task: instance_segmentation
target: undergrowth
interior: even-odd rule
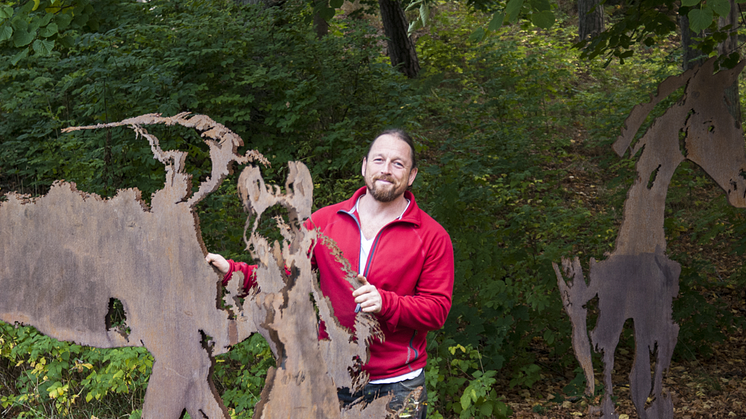
[[[429,335],[427,378],[431,417],[506,417],[512,414],[504,393],[531,387],[540,380],[578,376],[570,344],[571,326],[563,310],[551,264],[567,256],[579,256],[584,265],[612,250],[626,193],[634,172],[634,159],[617,157],[610,149],[633,106],[645,100],[659,82],[678,71],[680,57],[673,39],[653,48],[643,48],[623,65],[603,66],[604,60],[583,61],[572,47],[576,29],[567,20],[546,31],[509,26],[480,40],[471,35],[489,19],[454,3],[439,3],[428,27],[418,31],[417,48],[424,74],[411,82],[392,70],[380,53],[380,38],[365,20],[336,20],[329,36],[319,41],[306,21],[310,11],[302,4],[288,1],[284,9],[261,10],[227,3],[161,2],[151,10],[141,3],[106,1],[98,4],[105,16],[98,31],[80,34],[75,45],[48,58],[27,57],[18,65],[0,64],[0,188],[39,195],[60,177],[77,182],[80,189],[109,196],[122,187],[138,187],[146,198],[162,184],[164,174],[144,143],[125,130],[62,136],[58,130],[65,126],[112,121],[156,111],[169,115],[184,111],[207,114],[235,131],[272,161],[264,176],[279,184],[284,180],[287,160],[302,160],[314,175],[316,208],[341,200],[361,185],[358,167],[367,142],[381,128],[400,125],[415,134],[422,170],[413,189],[421,206],[447,229],[454,243],[456,271],[453,305],[445,328]],[[0,339],[0,403],[3,417],[138,417],[153,360],[144,348],[96,349],[52,340],[33,330],[2,324]],[[730,207],[692,164],[680,168],[670,190],[666,228],[670,254],[682,264],[681,293],[674,307],[681,331],[676,357],[707,357],[709,342],[723,338],[741,320],[711,296],[723,287],[743,287],[746,273],[742,265],[710,257],[700,249],[739,256],[746,250],[744,214]],[[233,418],[251,418],[268,368],[274,362],[267,344],[256,335],[217,359],[213,378]],[[235,177],[231,177],[198,208],[206,247],[238,260],[250,260],[242,242],[245,217],[236,197]],[[197,137],[174,128],[157,132],[164,145],[190,151],[189,169],[197,179],[209,172],[209,158]],[[620,346],[633,348],[629,332]],[[658,116],[672,101],[667,101],[652,113]]]

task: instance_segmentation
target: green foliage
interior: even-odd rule
[[[549,3],[512,1],[487,7],[489,14],[474,13],[456,4],[435,5],[416,44],[423,68],[421,78],[409,81],[385,64],[376,32],[362,20],[332,18],[329,36],[318,40],[308,22],[314,11],[308,4],[289,1],[281,8],[239,7],[234,1],[138,2],[106,0],[92,3],[98,26],[81,24],[72,33],[75,43],[42,44],[57,35],[43,24],[25,47],[0,42],[0,189],[39,195],[57,178],[76,182],[80,189],[110,197],[119,188],[138,187],[145,201],[164,184],[164,172],[146,143],[124,128],[61,135],[62,127],[108,122],[155,111],[170,115],[185,111],[207,114],[237,132],[247,143],[240,151],[258,149],[273,163],[262,170],[270,183],[284,184],[287,160],[302,160],[312,171],[316,208],[340,201],[362,185],[359,164],[368,141],[381,129],[397,125],[415,133],[421,164],[414,190],[418,203],[447,229],[454,243],[456,275],[452,309],[444,330],[430,334],[426,374],[432,417],[507,417],[512,414],[502,393],[511,388],[530,388],[549,376],[565,376],[578,366],[570,351],[571,327],[561,305],[551,264],[566,255],[600,259],[612,249],[626,191],[633,178],[634,158],[619,158],[609,149],[632,106],[643,101],[661,79],[678,71],[678,56],[658,49],[639,47],[623,71],[598,59],[583,60],[572,46],[576,29],[555,25],[543,32],[509,23],[517,17],[538,14]],[[112,417],[137,417],[153,359],[142,349],[97,350],[48,339],[32,329],[0,324],[0,404],[13,417]],[[675,257],[682,263],[681,295],[674,308],[681,330],[677,356],[701,356],[739,320],[714,298],[746,283],[746,268],[737,268],[731,279],[720,280],[712,262],[677,249]],[[721,245],[740,255],[746,250],[746,218],[710,193],[700,197],[691,191],[709,190],[703,173],[685,164],[672,182],[666,231],[672,249],[682,240]],[[250,417],[273,359],[266,343],[256,335],[217,359],[214,374],[221,396],[234,417]],[[237,260],[249,260],[242,238],[246,216],[236,196],[235,174],[197,207],[206,248]],[[147,127],[166,147],[189,151],[187,166],[195,186],[210,173],[208,151],[196,133],[179,127]],[[583,392],[582,373],[564,389],[569,397]],[[620,31],[615,39],[621,55],[635,38]],[[655,109],[647,124],[678,98],[672,97]],[[668,30],[662,19],[645,30]],[[588,194],[578,192],[577,182],[586,182]]]
[[[98,26],[98,17],[93,13],[94,9],[88,0],[28,0],[26,1],[11,1],[0,3],[0,47],[8,48],[12,54],[9,62],[14,66],[31,53],[43,57],[50,56],[56,45],[70,47],[77,31],[87,29],[95,30]]]
[[[217,387],[220,391],[223,401],[229,409],[232,418],[253,418],[254,406],[259,400],[268,367],[274,367],[275,363],[269,347],[265,340],[259,335],[252,335],[250,338],[234,346],[230,352],[217,358],[214,373]]]
[[[431,356],[426,370],[429,404],[444,407],[446,412],[452,412],[458,414],[460,418],[484,417],[507,418],[513,413],[509,406],[503,401],[505,396],[499,396],[493,387],[496,382],[495,377],[499,371],[484,369],[482,356],[478,350],[474,349],[469,345],[465,347],[459,344],[454,344],[453,340],[446,339],[439,349],[431,340],[429,352],[437,350],[438,356]],[[428,414],[434,418],[443,417],[439,410]]]
[[[142,400],[153,360],[144,348],[126,348],[107,350],[83,347],[67,342],[60,342],[42,335],[31,327],[16,328],[0,322],[0,351],[6,364],[2,374],[4,381],[9,378],[5,375],[10,372],[14,381],[13,386],[0,389],[0,405],[5,413],[10,412],[14,417],[45,418],[70,414],[83,406],[93,414],[104,415],[107,410],[118,412]],[[118,405],[88,402],[99,401],[108,394],[119,394],[127,396],[119,399]]]
[[[686,16],[690,22],[687,29],[702,37],[695,47],[699,49],[706,55],[713,53],[717,44],[727,38],[731,25],[718,29],[718,17],[726,17],[730,11],[730,4],[728,0],[701,1],[697,0],[683,0],[680,5],[672,0],[643,0],[634,2],[622,2],[614,16],[611,25],[594,38],[581,41],[575,45],[583,51],[581,57],[592,59],[598,56],[606,56],[606,66],[616,57],[622,64],[633,55],[639,46],[651,47],[665,43],[666,37],[676,33],[678,16]],[[732,68],[739,60],[735,57],[727,63],[727,67]]]

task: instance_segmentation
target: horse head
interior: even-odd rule
[[[688,84],[683,103],[689,114],[685,127],[684,156],[698,165],[725,191],[729,203],[736,207],[746,207],[746,149],[740,124],[732,116],[728,109],[728,100],[724,93],[727,88],[732,85],[746,64],[744,60],[732,69],[722,70],[713,74],[715,59],[710,59],[695,72]]]

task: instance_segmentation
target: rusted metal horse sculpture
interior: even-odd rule
[[[612,372],[614,365],[614,353],[626,319],[634,319],[635,359],[629,376],[631,397],[640,418],[673,419],[673,402],[663,387],[663,374],[669,367],[679,330],[672,317],[672,300],[677,296],[680,265],[665,255],[664,215],[666,194],[676,167],[685,160],[690,160],[703,168],[725,192],[730,204],[737,207],[746,207],[746,184],[743,175],[746,170],[746,153],[742,131],[728,111],[723,89],[732,84],[746,64],[742,61],[733,69],[714,73],[714,58],[699,67],[667,79],[660,84],[657,95],[648,103],[636,106],[626,121],[626,125],[613,148],[618,155],[623,156],[646,117],[657,103],[686,85],[683,98],[659,117],[632,148],[630,154],[639,158],[636,165],[637,177],[629,190],[624,208],[624,216],[614,251],[603,261],[590,260],[590,281],[586,284],[578,258],[562,260],[564,273],[571,281],[566,283],[559,268],[554,264],[562,299],[573,324],[573,347],[587,379],[586,393],[593,394],[594,386],[591,346],[603,353],[605,394],[600,409],[606,419],[617,418],[612,399]],[[599,313],[596,325],[588,340],[585,304],[597,295]],[[651,377],[651,353],[656,354],[655,370]]]
[[[334,317],[329,301],[321,295],[310,267],[309,250],[316,235],[302,226],[310,215],[313,187],[309,171],[300,163],[291,163],[285,194],[278,187],[266,188],[257,167],[247,167],[241,175],[239,188],[245,206],[259,218],[268,207],[282,204],[290,215],[290,226],[281,223],[284,242],[271,245],[253,229],[248,243],[259,264],[257,282],[261,291],[240,302],[236,284],[243,281],[232,281],[221,305],[220,277],[206,262],[195,205],[220,185],[234,162],[267,161],[256,151],[236,154],[242,138],[208,117],[182,114],[167,119],[153,113],[115,123],[70,130],[129,126],[149,141],[155,157],[166,166],[165,187],[153,194],[150,209],[141,201],[138,189],[121,190],[110,200],[77,191],[74,184],[58,181],[45,196],[34,199],[9,193],[7,202],[0,202],[0,321],[31,325],[52,338],[103,348],[143,345],[155,359],[143,406],[143,418],[179,418],[185,409],[193,418],[230,418],[211,380],[212,358],[254,333],[261,333],[269,343],[279,366],[270,371],[254,415],[258,418],[305,418],[386,417],[386,398],[370,405],[341,410],[336,394],[337,387],[360,388],[368,379],[359,369],[368,359],[368,340],[377,333],[375,317],[359,312],[354,332],[341,326]],[[157,139],[141,126],[151,124],[177,124],[196,129],[208,145],[213,167],[210,175],[192,196],[191,176],[184,172],[186,152],[162,150]],[[107,325],[107,313],[114,298],[123,303],[128,332]],[[318,341],[315,306],[326,325],[331,340]],[[350,278],[352,288],[358,282]]]

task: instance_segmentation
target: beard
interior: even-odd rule
[[[369,192],[376,201],[383,202],[392,202],[400,196],[407,190],[406,186],[398,184],[397,183],[394,178],[386,176],[378,176],[369,181],[366,178],[366,185]],[[378,180],[383,180],[391,182],[389,185],[381,186],[375,182]]]

